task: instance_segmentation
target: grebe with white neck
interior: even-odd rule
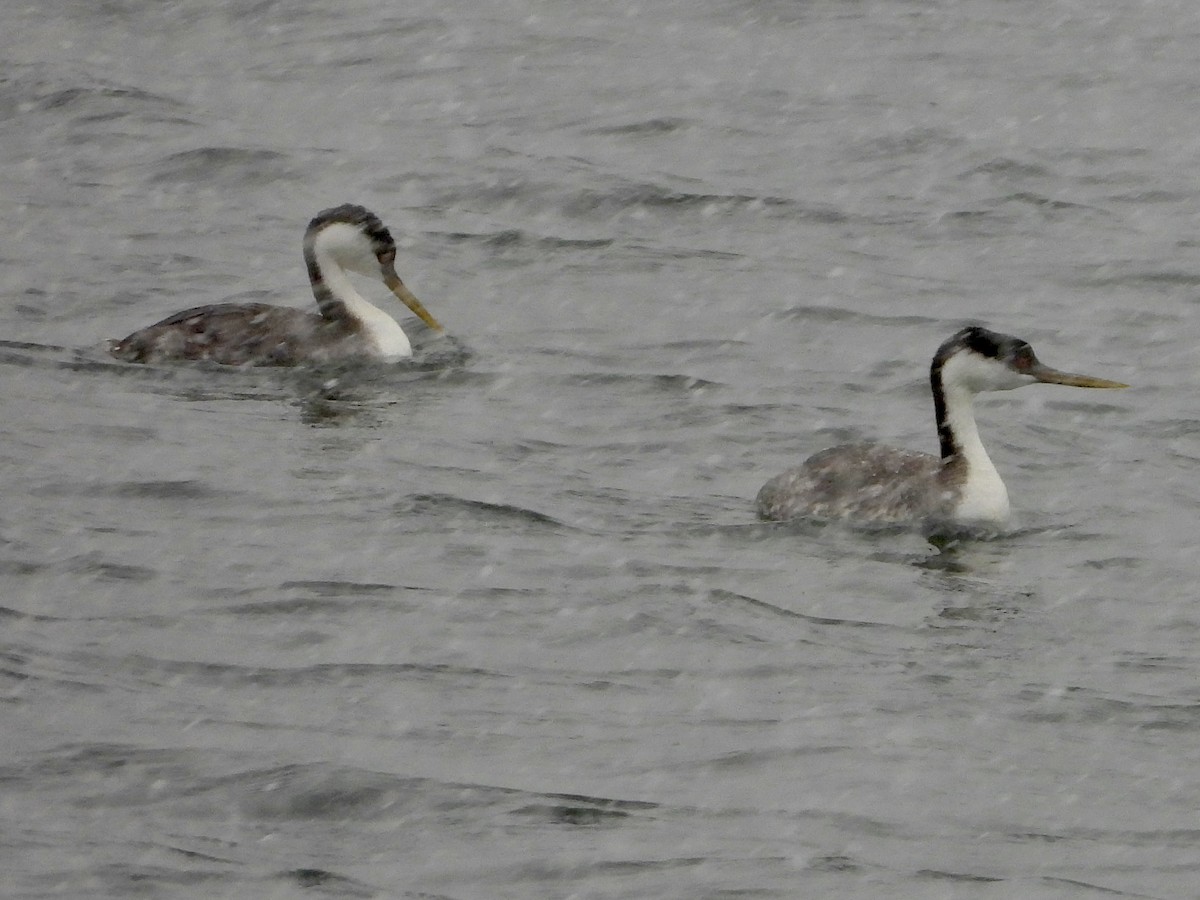
[[[1008,390],[1040,382],[1088,388],[1126,388],[1124,383],[1058,371],[1042,364],[1026,341],[973,325],[960,331],[940,346],[930,368],[941,457],[870,443],[841,445],[819,452],[800,465],[769,480],[758,493],[756,503],[760,517],[771,520],[786,520],[800,517],[871,524],[947,524],[972,528],[997,528],[1007,521],[1010,509],[1007,490],[980,439],[973,411],[973,399],[979,392]]]
[[[430,328],[441,332],[441,326],[400,279],[393,268],[397,249],[390,233],[377,216],[361,206],[347,204],[319,212],[309,224],[304,237],[304,257],[319,313],[259,303],[227,303],[193,308],[175,314],[109,345],[109,353],[122,360],[143,363],[204,360],[229,365],[297,365],[358,357],[388,362],[412,356],[411,342],[398,322],[358,293],[348,276],[351,271],[380,281]]]

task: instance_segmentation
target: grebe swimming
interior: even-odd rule
[[[981,442],[972,409],[972,400],[978,392],[1006,390],[1041,382],[1089,388],[1126,388],[1123,383],[1057,371],[1041,363],[1026,341],[973,325],[960,331],[940,346],[930,368],[941,457],[870,443],[841,445],[819,452],[800,465],[769,480],[755,499],[758,513],[764,519],[785,520],[797,517],[875,524],[927,523],[989,528],[1003,525],[1010,511],[1006,487]]]
[[[354,272],[381,280],[395,296],[431,328],[441,332],[441,326],[403,283],[394,269],[396,247],[391,235],[378,217],[361,206],[347,204],[319,212],[309,224],[304,237],[304,257],[319,313],[259,303],[227,303],[199,307],[179,312],[109,345],[110,354],[122,360],[141,363],[206,360],[227,365],[294,365],[354,357],[393,361],[412,356],[409,338],[393,318],[357,293],[347,273]]]

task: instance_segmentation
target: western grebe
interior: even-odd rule
[[[378,217],[361,206],[347,204],[319,212],[308,225],[303,242],[304,257],[319,313],[259,303],[227,303],[199,307],[179,312],[109,345],[109,352],[119,359],[140,363],[179,360],[206,360],[229,365],[292,365],[353,357],[393,361],[413,355],[409,338],[394,319],[356,292],[347,272],[354,272],[381,280],[397,298],[433,329],[441,332],[441,326],[401,281],[394,269],[396,247],[391,235]]]
[[[1039,382],[1090,388],[1126,388],[1123,383],[1057,371],[1042,364],[1026,341],[975,326],[961,330],[940,346],[932,361],[931,378],[941,457],[869,443],[841,445],[819,452],[797,467],[778,475],[763,486],[756,498],[757,511],[763,519],[784,520],[800,517],[877,524],[926,523],[988,528],[1002,525],[1010,515],[1007,489],[980,440],[972,408],[973,397],[979,392],[1007,390]]]

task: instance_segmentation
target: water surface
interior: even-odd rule
[[[0,479],[0,697],[6,897],[390,897],[1194,897],[1200,867],[1200,664],[1197,369],[1197,10],[1188,4],[944,2],[450,3],[153,3],[130,1],[0,9],[0,153],[9,217],[0,256]],[[1132,383],[1120,394],[1042,387],[980,398],[980,425],[1018,513],[1010,533],[939,552],[916,536],[756,523],[751,500],[764,480],[831,442],[869,437],[933,451],[927,362],[942,339],[972,320],[1029,339],[1047,364]],[[106,359],[102,343],[184,307],[232,299],[308,304],[299,239],[314,212],[347,201],[379,212],[401,242],[398,272],[469,352],[407,365],[290,372],[128,366]]]

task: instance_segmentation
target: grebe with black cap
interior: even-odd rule
[[[442,331],[441,326],[397,276],[394,266],[396,247],[390,233],[377,216],[361,206],[347,204],[319,212],[308,225],[302,246],[318,313],[261,303],[224,303],[184,310],[109,345],[110,354],[122,360],[143,363],[205,360],[228,365],[295,365],[357,357],[390,362],[412,356],[411,342],[397,321],[358,293],[347,274],[352,271],[382,281],[396,297],[432,329]]]
[[[769,480],[758,493],[755,505],[763,519],[784,520],[801,517],[882,525],[921,523],[987,528],[1004,525],[1010,510],[1007,489],[980,440],[972,405],[976,393],[1012,389],[1040,382],[1088,388],[1126,388],[1124,383],[1058,371],[1042,364],[1026,341],[973,325],[960,331],[940,346],[932,361],[931,378],[941,457],[870,443],[841,445],[819,452],[800,465]]]

